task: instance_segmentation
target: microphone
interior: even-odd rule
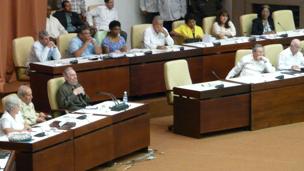
[[[213,69],[211,72],[213,75],[214,76],[219,80],[221,80],[221,79],[218,75]],[[213,86],[217,89],[219,89],[224,88],[224,84],[220,84]]]
[[[284,38],[288,37],[288,35],[287,31],[283,25],[282,26],[280,22],[277,22],[278,25],[282,28],[284,32],[287,32],[284,34],[279,35],[279,36]]]
[[[219,80],[221,80],[221,79],[218,75],[213,69],[211,72],[214,77]]]
[[[113,94],[105,92],[100,91],[100,92],[95,93],[98,95],[102,95],[110,97],[111,99],[114,103],[114,105],[110,107],[109,108],[113,111],[119,111],[124,110],[130,107],[129,106],[129,105],[125,103],[119,103],[117,99]]]

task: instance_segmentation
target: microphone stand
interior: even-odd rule
[[[98,95],[104,95],[110,97],[111,99],[114,103],[114,105],[109,108],[113,111],[120,111],[125,110],[129,108],[129,105],[125,103],[119,103],[117,99],[113,94],[105,92],[100,91],[100,92],[95,93]]]
[[[288,36],[288,34],[286,29],[284,28],[286,27],[282,27],[284,26],[279,23],[281,22],[277,22],[278,25],[283,29],[285,33],[280,35],[279,36],[283,38],[289,37]]]

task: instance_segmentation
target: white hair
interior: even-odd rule
[[[20,100],[17,96],[11,95],[12,96],[7,96],[9,97],[5,98],[4,103],[4,110],[8,112],[9,113],[15,108],[20,106]]]

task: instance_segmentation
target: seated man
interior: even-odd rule
[[[65,83],[60,87],[57,93],[57,101],[59,108],[64,109],[68,109],[66,110],[73,111],[78,110],[87,106],[89,102],[89,98],[87,94],[85,93],[84,89],[78,82],[77,75],[75,71],[72,67],[69,67],[64,70],[63,75],[65,79]]]
[[[301,47],[300,46],[300,40],[298,39],[293,39],[291,42],[290,47],[284,50],[279,54],[278,65],[278,69],[280,70],[289,69],[296,70],[300,70],[301,66],[303,67],[304,63],[304,59],[303,55],[300,51]]]
[[[253,47],[252,52],[252,54],[249,54],[243,57],[242,58],[236,65],[228,74],[226,78],[227,79],[232,78],[238,76],[244,76],[257,75],[263,73],[273,72],[276,70],[275,69],[271,64],[267,58],[262,55],[264,55],[263,46],[257,44]]]
[[[64,27],[69,33],[75,33],[79,27],[83,26],[84,24],[81,20],[78,14],[72,11],[71,3],[68,1],[64,1],[63,0],[62,5],[63,10],[55,12],[53,15],[53,16],[57,18]]]
[[[39,32],[39,40],[34,43],[31,50],[30,55],[28,59],[27,65],[28,65],[33,62],[43,62],[51,60],[57,60],[61,58],[61,55],[57,47],[54,42],[50,40],[50,36],[49,36],[48,32],[44,31],[40,31],[42,32]]]
[[[49,5],[47,8],[47,12],[46,27],[46,31],[51,35],[49,36],[53,39],[54,43],[58,37],[63,34],[67,34],[68,33],[62,25],[58,20],[58,19],[54,17],[51,15],[52,9]]]
[[[95,39],[91,37],[90,30],[90,28],[85,26],[84,26],[80,28],[78,33],[77,36],[70,41],[69,48],[70,56],[74,57],[87,56],[96,54],[100,54],[102,53],[102,49],[101,48],[97,43]]]
[[[31,88],[25,85],[21,85],[18,89],[17,94],[20,99],[21,99],[20,107],[20,111],[26,124],[31,125],[33,125],[37,123],[44,122],[46,119],[46,115],[43,113],[42,112],[38,113],[36,112],[33,104],[32,101],[33,95],[32,97],[32,92]]]
[[[178,27],[171,32],[172,35],[175,36],[181,37],[185,43],[189,42],[193,42],[197,41],[202,40],[202,39],[204,35],[203,29],[199,26],[196,25],[195,16],[192,14],[187,14],[185,17],[185,24],[183,24]]]
[[[164,45],[170,45],[168,46],[174,45],[174,41],[171,37],[166,29],[166,28],[163,27],[163,20],[159,17],[161,16],[155,16],[152,22],[152,26],[146,29],[144,33],[144,46],[145,48],[156,49],[164,49],[167,47]]]

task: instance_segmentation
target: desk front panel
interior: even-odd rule
[[[304,106],[303,108],[304,100],[304,84],[297,84],[299,85],[294,85],[279,87],[277,88],[254,91],[251,94],[251,129],[254,130],[291,123],[300,122],[304,121]]]

